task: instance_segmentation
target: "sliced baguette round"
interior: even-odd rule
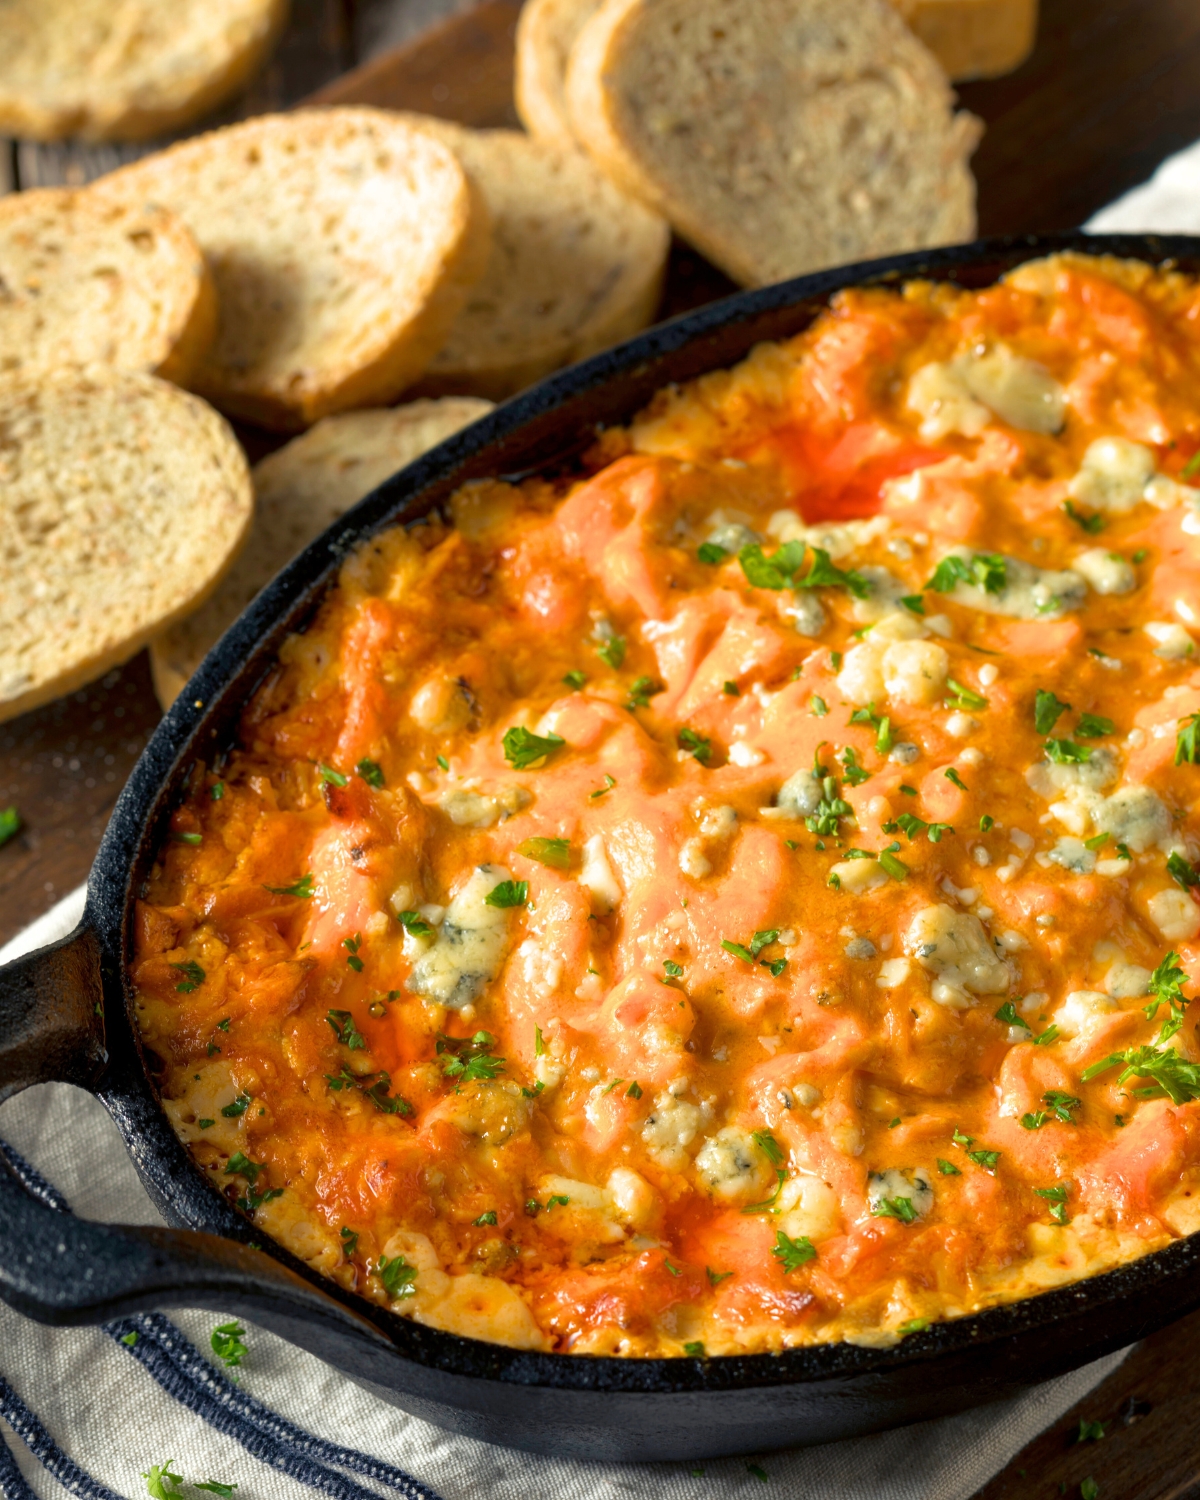
[[[48,141],[75,135],[91,140],[141,140],[182,128],[230,96],[255,72],[284,27],[288,0],[0,0],[0,133]]]
[[[1038,17],[1038,0],[890,0],[904,20],[931,51],[952,81],[998,77],[1016,69],[1030,54],[1035,43]]]
[[[56,188],[14,193],[0,199],[0,376],[42,374],[62,367],[102,364],[123,370],[151,373],[186,386],[216,334],[217,304],[213,280],[198,246],[182,221],[161,209],[108,202],[84,190]]]
[[[246,459],[224,420],[203,401],[151,376],[96,369],[62,373],[39,380],[16,377],[0,380],[0,592],[0,720],[8,719],[92,680],[130,656],[168,625],[197,607],[219,581],[244,539],[252,517],[253,495]]]
[[[553,145],[567,148],[577,145],[571,126],[565,93],[565,79],[570,52],[584,26],[598,8],[600,0],[526,0],[519,16],[516,33],[515,100],[518,115],[530,134]]]
[[[967,163],[981,130],[973,116],[954,112],[952,91],[937,62],[885,0],[606,0],[577,39],[568,67],[567,96],[574,133],[606,173],[667,217],[681,235],[740,284],[762,285],[833,265],[972,238],[975,226],[975,188]]]
[[[493,244],[487,268],[415,390],[422,395],[470,393],[501,401],[556,369],[606,348],[648,325],[658,305],[670,241],[667,222],[611,183],[581,151],[538,142],[521,132],[501,130],[478,131],[426,117],[405,116],[452,149],[484,197],[491,213]]]
[[[188,140],[100,179],[91,190],[127,204],[155,203],[178,213],[195,233],[215,278],[220,308],[217,337],[194,386],[220,409],[277,431],[296,431],[335,411],[391,401],[411,383],[439,350],[487,262],[490,240],[487,208],[452,152],[429,134],[393,114],[366,108],[333,108],[262,117]]]
[[[150,657],[154,687],[164,709],[169,707],[214,644],[264,586],[311,541],[375,487],[452,434],[492,410],[491,403],[471,398],[448,398],[441,401],[419,401],[394,409],[365,410],[329,417],[260,462],[253,471],[257,514],[247,543],[221,584],[199,610],[173,625],[151,643]]]

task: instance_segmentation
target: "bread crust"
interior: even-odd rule
[[[253,511],[253,493],[246,459],[226,423],[204,401],[154,377],[95,368],[38,379],[15,377],[0,381],[0,516],[7,547],[0,563],[0,722],[76,689],[124,661],[170,624],[195,610],[218,585],[246,538]]]
[[[511,130],[478,131],[422,116],[403,116],[452,149],[486,200],[492,217],[493,243],[487,270],[469,295],[466,306],[414,391],[425,396],[468,393],[499,401],[559,368],[588,356],[640,330],[651,321],[659,301],[670,240],[667,223],[611,184],[576,146],[559,147]]]
[[[275,431],[296,432],[334,411],[393,401],[417,378],[439,350],[488,261],[491,219],[485,201],[448,148],[394,114],[367,108],[335,108],[259,117],[186,141],[100,179],[93,190],[125,202],[162,202],[186,218],[213,269],[219,304],[218,335],[194,382],[197,389],[222,410]]]
[[[1014,70],[1026,60],[1035,46],[1038,17],[1038,0],[890,0],[910,27],[932,52],[951,79],[955,81],[999,77]]]
[[[0,133],[50,142],[72,136],[91,141],[141,141],[182,129],[226,100],[256,73],[286,25],[290,0],[171,0],[89,0],[7,0],[0,15],[8,46],[0,55]]]
[[[567,99],[575,134],[608,176],[668,218],[678,232],[740,284],[753,286],[872,256],[970,239],[975,230],[974,183],[966,163],[982,129],[972,115],[954,114],[949,84],[932,56],[883,0],[606,0],[580,33],[568,66]],[[862,162],[847,159],[839,128],[881,142],[877,155],[891,164],[888,180],[871,180],[872,151],[861,149]],[[802,41],[808,33],[824,41],[821,52]]]
[[[213,279],[197,243],[182,221],[160,208],[107,203],[86,189],[49,188],[10,194],[0,202],[0,375],[36,375],[64,367],[107,364],[119,369],[151,373],[186,387],[199,366],[216,332],[217,304]]]
[[[515,99],[517,114],[531,135],[560,148],[577,147],[564,92],[569,54],[582,29],[598,7],[600,0],[526,0],[518,21],[516,36]]]
[[[487,414],[492,404],[469,397],[452,397],[439,401],[417,401],[398,408],[355,411],[329,417],[260,462],[253,471],[257,515],[245,546],[215,591],[194,613],[172,625],[150,643],[150,663],[155,691],[164,709],[169,707],[214,644],[270,579],[313,539],[380,483],[464,426]]]

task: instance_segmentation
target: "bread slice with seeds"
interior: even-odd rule
[[[392,401],[417,378],[444,342],[487,262],[490,242],[488,211],[451,150],[424,130],[382,110],[346,107],[260,117],[186,141],[100,179],[91,190],[137,207],[150,202],[177,212],[192,229],[211,267],[219,297],[217,338],[195,380],[196,389],[226,412],[275,430],[296,431],[335,411]]]
[[[418,401],[398,408],[365,410],[329,417],[260,462],[252,472],[258,505],[249,541],[218,588],[196,613],[170,627],[151,644],[150,657],[155,690],[164,708],[168,708],[214,644],[263,587],[312,540],[373,489],[459,429],[491,411],[491,403],[471,398],[449,398],[439,401]]]
[[[606,0],[578,37],[568,68],[567,97],[574,133],[608,175],[668,218],[677,230],[737,282],[761,285],[833,265],[972,238],[975,226],[975,188],[967,163],[981,130],[973,116],[954,112],[952,90],[937,63],[885,0]]]
[[[515,101],[518,115],[528,131],[537,138],[561,147],[576,146],[566,102],[565,81],[570,52],[584,26],[598,8],[601,0],[526,0],[519,17],[516,34]]]
[[[87,683],[132,655],[173,621],[194,610],[216,586],[244,539],[252,516],[253,494],[245,457],[224,420],[203,401],[151,376],[93,369],[36,380],[18,376],[0,380],[0,531],[5,543],[0,562],[0,720],[5,720]]]
[[[554,370],[619,342],[649,324],[657,310],[670,242],[669,227],[660,216],[620,191],[578,148],[554,146],[511,130],[474,130],[421,116],[404,116],[452,149],[486,200],[492,218],[493,244],[487,268],[416,389],[425,396],[465,392],[500,400],[520,390]]]
[[[288,0],[71,0],[4,0],[0,7],[0,133],[48,141],[75,135],[94,141],[142,140],[180,129],[232,95],[258,68],[284,27]]]
[[[186,386],[213,340],[218,310],[212,277],[196,242],[181,220],[161,209],[107,202],[85,190],[55,188],[14,193],[0,199],[0,375],[45,373],[58,368],[99,363],[123,370],[147,372]]]

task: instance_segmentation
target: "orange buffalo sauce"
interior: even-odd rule
[[[1200,680],[1194,648],[1200,625],[1200,290],[1138,266],[1067,257],[1028,266],[980,293],[928,285],[847,293],[803,336],[661,398],[626,431],[603,435],[582,478],[471,486],[454,500],[454,520],[380,535],[352,556],[309,631],[288,641],[225,762],[197,769],[141,906],[134,976],[141,1035],[161,1066],[162,1101],[202,1169],[267,1233],[335,1280],[425,1323],[522,1347],[631,1355],[723,1354],[839,1339],[873,1343],[1107,1269],[1200,1227],[1200,1059],[1191,976],[1200,977]]]

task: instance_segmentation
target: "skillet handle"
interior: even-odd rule
[[[74,1217],[54,1190],[6,1149],[0,1155],[0,1299],[26,1317],[55,1326],[96,1325],[138,1312],[174,1307],[202,1308],[245,1316],[348,1373],[386,1385],[394,1381],[396,1347],[375,1325],[261,1252],[207,1233],[152,1227],[109,1226]]]
[[[61,1081],[92,1089],[106,1063],[100,947],[95,933],[84,921],[70,936],[20,957],[0,969],[0,1102],[35,1083]]]

